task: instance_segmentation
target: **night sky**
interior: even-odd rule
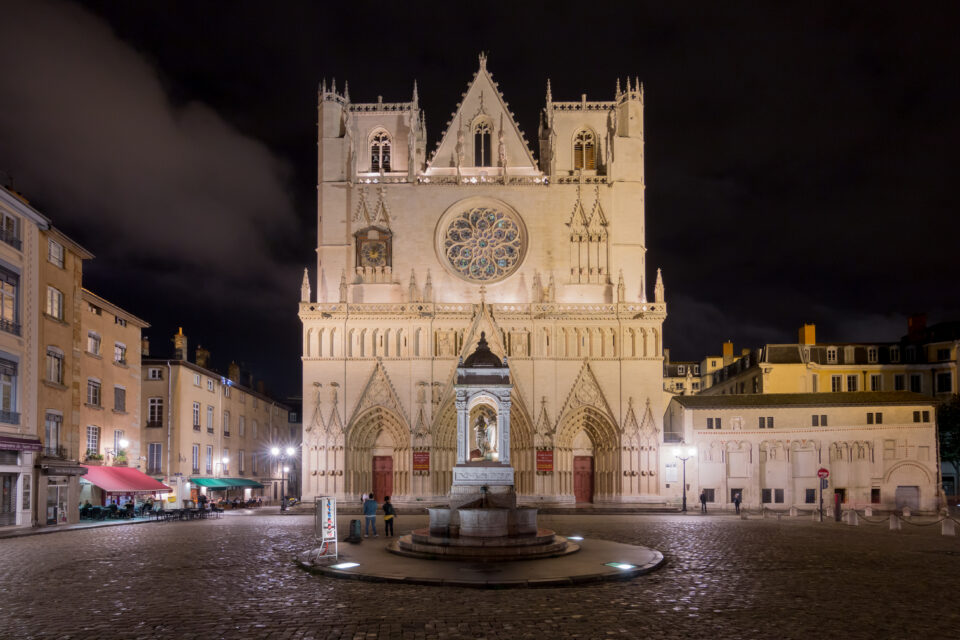
[[[611,3],[510,3],[210,2],[0,1],[0,181],[23,193],[37,209],[98,257],[85,266],[85,286],[150,322],[154,355],[168,355],[177,325],[212,352],[217,369],[237,359],[278,398],[300,392],[300,329],[296,313],[302,267],[315,265],[316,91],[321,78],[349,81],[352,101],[407,101],[417,80],[432,150],[485,50],[491,70],[534,150],[547,77],[556,100],[611,100],[617,78],[638,77],[645,83],[648,276],[663,268],[669,311],[664,340],[676,359],[700,359],[731,338],[738,348],[795,339],[802,322],[816,322],[819,340],[890,341],[905,333],[908,314],[927,311],[931,322],[960,318],[957,257],[960,234],[956,190],[960,138],[959,3]]]

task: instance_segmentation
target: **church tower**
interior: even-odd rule
[[[415,82],[409,101],[353,103],[348,88],[321,82],[318,98],[318,234],[316,283],[302,282],[299,312],[303,327],[304,441],[304,496],[333,495],[350,500],[371,489],[398,502],[439,500],[449,494],[457,458],[456,370],[459,359],[473,353],[482,336],[510,373],[509,450],[517,496],[521,502],[571,504],[582,501],[663,503],[666,497],[659,451],[665,402],[662,386],[662,325],[667,313],[662,294],[647,302],[643,134],[643,89],[636,79],[617,84],[612,100],[555,101],[549,80],[539,130],[539,161],[533,152],[481,54],[478,67],[433,150],[428,153],[426,126]]]

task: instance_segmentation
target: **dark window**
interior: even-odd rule
[[[715,490],[711,488],[709,489],[702,489],[706,497],[707,502],[712,503],[715,501]]]
[[[921,412],[919,411],[914,411],[913,414],[913,422],[918,424],[921,420]]]
[[[774,418],[769,416],[767,418],[767,428],[771,428],[770,429],[774,428]]]
[[[905,375],[901,374],[894,375],[894,391],[904,391],[906,388]]]
[[[952,377],[950,372],[936,373],[936,385],[937,393],[948,393],[952,392]]]
[[[784,503],[784,489],[774,489],[774,497],[775,503]]]
[[[721,418],[717,417],[716,419],[715,417],[715,427],[716,429],[720,429],[721,427]]]
[[[881,504],[881,499],[880,488],[871,488],[871,504]]]
[[[840,495],[840,502],[841,504],[846,503],[846,493],[845,488],[836,488],[834,493]]]
[[[742,501],[742,488],[731,488],[730,491],[730,501],[733,502],[739,493],[740,496]]]
[[[937,349],[937,360],[943,361],[944,360],[949,360],[950,356],[950,350],[945,348],[943,349]]]
[[[766,427],[765,418],[763,417],[759,417],[759,427],[760,429],[764,429]]]
[[[821,414],[820,421],[821,425],[819,426],[828,426],[827,414]]]
[[[810,504],[814,504],[816,501],[816,489],[805,489],[805,503]]]
[[[875,415],[875,420],[876,424],[882,424],[883,422],[883,416],[882,412],[877,412]]]
[[[492,130],[490,124],[486,122],[479,122],[474,127],[474,165],[478,167],[492,166],[491,147],[491,138]]]
[[[811,416],[811,423],[813,427],[819,426],[819,416],[815,414]]]
[[[772,502],[772,489],[763,488],[762,491],[762,504],[768,504]]]
[[[874,422],[874,415],[871,411],[866,414],[866,420],[867,424],[873,424]]]
[[[930,412],[928,411],[923,411],[922,413],[923,423],[930,422]]]
[[[910,391],[918,393],[922,393],[922,376],[919,374],[911,374],[910,383]]]
[[[713,418],[707,418],[707,429],[713,429]]]

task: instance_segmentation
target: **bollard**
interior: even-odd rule
[[[898,517],[895,513],[890,513],[889,527],[891,531],[897,531],[901,530],[901,526],[902,526]]]
[[[817,522],[820,520],[818,511],[813,511],[812,514],[813,521]]]
[[[853,526],[859,526],[859,518],[857,512],[853,509],[850,513],[849,518],[848,525]]]
[[[798,515],[798,511],[796,507],[792,506],[789,511],[789,515],[792,517],[796,517]]]
[[[868,506],[868,507],[865,508],[865,515],[866,517],[870,517],[873,515],[872,508]]]
[[[942,535],[949,536],[956,536],[956,524],[953,520],[949,518],[945,518],[942,522]]]
[[[740,517],[741,520],[747,520],[748,518],[747,514],[745,510],[741,510]]]
[[[904,518],[908,518],[912,516],[911,511],[909,507],[905,506],[902,511],[902,515]]]

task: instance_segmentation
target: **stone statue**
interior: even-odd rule
[[[489,449],[489,441],[487,437],[487,424],[484,416],[480,415],[477,420],[475,426],[475,441],[476,447],[482,458],[486,455]]]

